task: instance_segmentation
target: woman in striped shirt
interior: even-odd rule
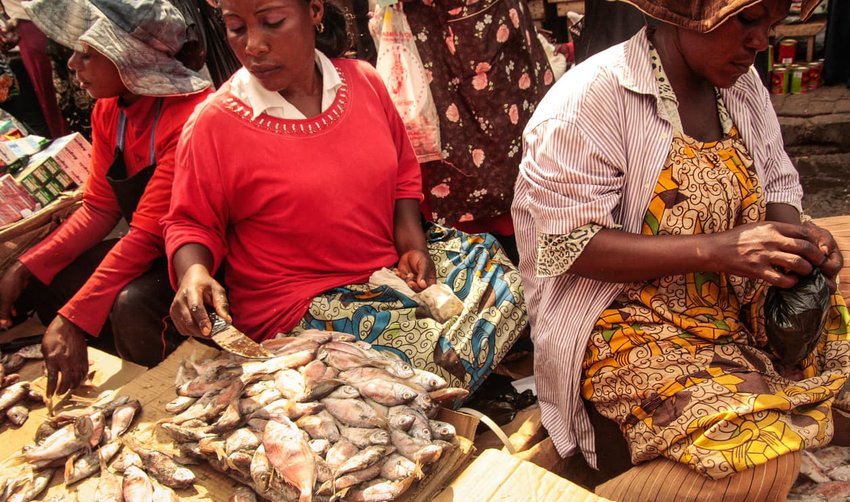
[[[838,293],[832,295],[827,324],[814,352],[795,367],[783,367],[772,354],[764,330],[764,297],[768,286],[790,287],[819,267],[831,286],[844,261],[830,233],[810,223],[801,223],[801,190],[796,172],[784,152],[778,123],[768,95],[752,66],[756,53],[767,48],[770,28],[787,15],[791,0],[672,2],[636,0],[632,3],[660,22],[570,71],[546,96],[526,128],[524,154],[513,209],[536,355],[535,370],[544,423],[563,457],[580,448],[591,467],[609,447],[599,432],[609,420],[617,425],[629,449],[621,455],[637,466],[597,488],[597,493],[616,500],[684,499],[716,492],[727,500],[784,498],[796,476],[802,449],[849,441],[850,428],[842,410],[850,409],[845,387],[850,370],[850,342],[847,307]],[[584,406],[608,419],[590,421]],[[803,1],[804,18],[819,2]]]

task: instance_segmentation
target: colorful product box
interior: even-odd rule
[[[46,204],[53,200],[63,191],[75,185],[82,186],[88,178],[91,159],[91,145],[79,132],[55,140],[48,147],[32,156],[27,166],[15,175],[15,179],[41,203]]]
[[[0,165],[8,166],[27,156],[30,156],[40,151],[43,147],[49,143],[48,139],[35,135],[31,135],[17,139],[5,141],[0,141]]]
[[[7,225],[27,216],[37,209],[37,201],[21,186],[9,175],[0,176],[0,225]]]

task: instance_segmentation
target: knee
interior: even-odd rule
[[[138,307],[144,303],[145,299],[143,293],[135,283],[130,283],[121,290],[114,301],[111,316],[113,325],[117,327],[133,322],[133,313]]]

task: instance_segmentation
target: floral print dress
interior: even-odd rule
[[[483,219],[510,213],[514,186],[522,151],[521,133],[537,104],[555,80],[542,47],[537,39],[526,0],[423,0],[406,3],[404,9],[430,82],[430,86],[440,121],[443,160],[425,163],[422,167],[424,193],[434,221],[445,224]]]
[[[602,415],[616,422],[626,437],[634,464],[662,456],[685,464],[707,477],[718,479],[760,465],[783,454],[828,444],[833,436],[832,406],[848,409],[847,379],[850,372],[850,336],[848,332],[848,311],[840,294],[833,295],[828,321],[817,347],[802,363],[796,378],[788,378],[771,355],[763,328],[763,305],[766,283],[725,273],[695,272],[626,285],[622,294],[600,315],[587,346],[582,375],[582,393]],[[642,235],[692,235],[727,231],[736,226],[765,220],[766,203],[753,161],[718,96],[718,109],[725,136],[718,142],[700,142],[684,134],[679,120],[676,100],[653,48],[651,52],[659,86],[659,111],[671,121],[674,130],[671,148],[645,215]]]

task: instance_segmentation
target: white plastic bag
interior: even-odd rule
[[[377,10],[371,24],[376,47],[378,52],[376,66],[403,121],[417,157],[420,163],[442,159],[438,114],[430,90],[428,77],[421,60],[409,26],[400,2]]]

